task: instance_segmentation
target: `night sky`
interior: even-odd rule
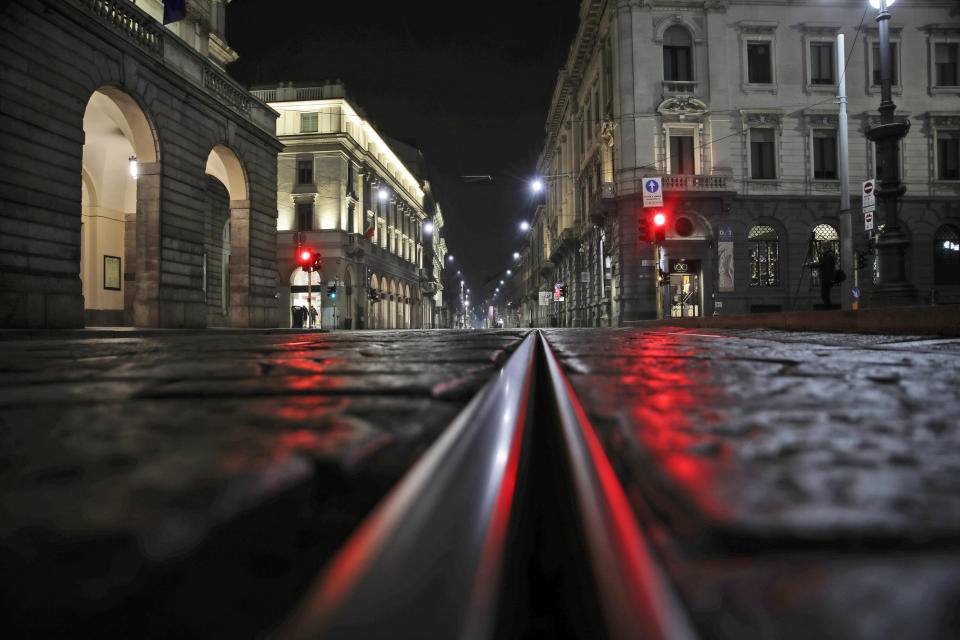
[[[420,1],[391,3],[308,0],[234,0],[228,7],[227,40],[241,58],[227,69],[243,85],[342,80],[349,94],[382,134],[415,143],[425,155],[447,226],[444,233],[457,268],[464,270],[468,286],[480,288],[483,281],[508,267],[511,253],[523,243],[517,224],[532,213],[533,201],[528,185],[544,135],[544,126],[554,84],[576,31],[579,0],[518,0],[475,3]],[[466,185],[458,177],[470,174],[494,175],[493,186]]]

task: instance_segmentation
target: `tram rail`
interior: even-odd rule
[[[544,336],[538,331],[529,333],[505,364],[341,547],[291,613],[271,634],[271,638],[461,638],[470,640],[537,635],[549,637],[692,640],[697,635],[643,533],[600,442]]]

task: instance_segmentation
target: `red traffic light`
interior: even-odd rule
[[[322,256],[309,248],[305,248],[299,247],[296,256],[301,268],[307,271],[312,270],[319,270],[322,265]]]
[[[661,227],[666,224],[666,215],[662,212],[657,212],[653,217],[653,221],[656,227]]]

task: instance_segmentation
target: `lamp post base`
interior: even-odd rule
[[[874,291],[871,297],[871,307],[885,307],[914,306],[919,304],[919,295],[917,290],[907,279],[905,270],[906,260],[906,250],[909,243],[907,237],[897,228],[886,232],[878,240],[880,283]]]

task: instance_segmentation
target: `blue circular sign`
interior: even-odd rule
[[[854,300],[859,300],[861,293],[861,289],[857,286],[855,286],[851,288],[852,294]]]
[[[659,183],[655,180],[648,180],[645,186],[646,190],[651,193],[656,193],[659,189]]]

